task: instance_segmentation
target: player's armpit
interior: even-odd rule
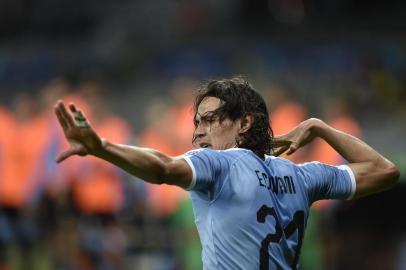
[[[399,171],[395,165],[389,161],[385,160],[385,162],[380,161],[372,162],[368,162],[354,163],[348,164],[354,174],[356,182],[356,190],[354,198],[358,198],[382,191],[388,189],[395,184],[398,180],[400,175]]]

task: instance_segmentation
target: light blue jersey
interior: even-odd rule
[[[194,211],[195,220],[203,248],[202,257],[204,269],[208,270],[219,269],[241,270],[260,269],[296,269],[298,265],[299,254],[310,206],[315,200],[334,198],[346,199],[351,197],[355,192],[355,180],[351,169],[345,165],[337,167],[315,162],[297,165],[285,159],[267,156],[264,162],[250,150],[236,148],[223,151],[217,151],[209,149],[201,149],[188,152],[183,156],[193,170],[193,180],[189,189]]]

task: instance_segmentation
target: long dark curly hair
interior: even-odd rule
[[[217,119],[221,122],[227,118],[234,121],[248,115],[252,115],[253,119],[253,125],[248,131],[242,134],[236,139],[238,147],[250,149],[263,160],[265,154],[270,154],[273,149],[273,132],[270,123],[268,111],[266,104],[261,95],[255,91],[253,87],[245,80],[239,77],[229,79],[213,80],[202,86],[199,90],[196,96],[194,106],[195,118],[200,104],[205,97],[215,97],[220,99],[221,103],[220,107],[210,114],[213,119]]]

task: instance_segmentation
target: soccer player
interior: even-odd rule
[[[195,126],[193,142],[201,148],[177,157],[172,157],[151,149],[115,144],[99,136],[82,113],[71,103],[69,113],[61,100],[55,106],[55,112],[71,147],[56,157],[58,163],[73,155],[93,155],[107,161],[148,182],[158,184],[164,183],[178,186],[189,190],[193,205],[195,220],[203,248],[202,257],[204,269],[296,269],[310,205],[319,199],[349,199],[364,196],[387,189],[398,181],[399,175],[397,167],[361,140],[332,128],[319,119],[308,119],[285,135],[274,137],[269,125],[268,112],[263,99],[247,82],[238,78],[210,81],[196,97],[194,122]],[[336,167],[316,162],[296,165],[285,159],[274,157],[284,152],[291,154],[301,147],[311,142],[316,137],[321,137],[350,163]]]

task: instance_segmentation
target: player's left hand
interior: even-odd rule
[[[311,118],[302,122],[288,133],[278,136],[274,136],[274,145],[277,149],[273,154],[274,156],[278,156],[286,152],[287,156],[293,154],[295,151],[311,142],[317,135],[314,129],[315,125],[320,124],[321,120],[315,118]]]
[[[55,113],[63,130],[65,136],[70,146],[69,148],[61,153],[55,158],[58,163],[68,158],[75,155],[84,156],[95,153],[102,148],[102,141],[98,134],[94,131],[89,122],[81,111],[76,108],[74,104],[70,104],[69,108],[70,110],[70,114],[67,110],[63,102],[62,101],[58,101],[54,108],[55,109]]]

